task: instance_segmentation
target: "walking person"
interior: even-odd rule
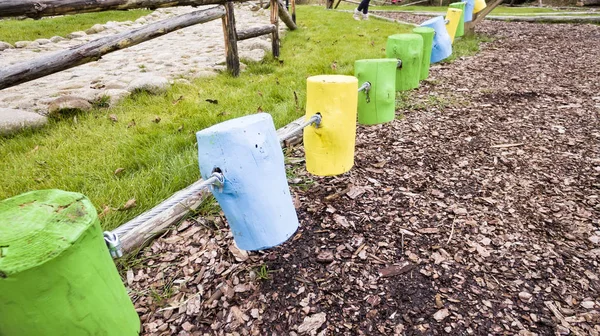
[[[362,19],[364,20],[368,20],[368,8],[370,0],[362,0],[357,9],[355,9],[354,14],[353,16],[355,20],[361,20],[361,10],[362,12]]]

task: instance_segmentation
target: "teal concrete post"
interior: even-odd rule
[[[266,113],[259,113],[229,120],[197,132],[199,165],[202,176],[205,180],[215,171],[219,171],[224,175],[225,181],[222,188],[213,187],[213,194],[224,212],[238,248],[245,250],[262,250],[278,245],[286,241],[298,229],[298,220],[287,182],[283,155],[271,116]]]

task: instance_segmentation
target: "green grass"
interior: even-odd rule
[[[12,19],[0,21],[0,41],[12,43],[19,41],[30,41],[42,38],[49,38],[55,36],[65,36],[72,32],[85,30],[97,23],[103,24],[109,21],[123,21],[134,20],[151,12],[148,10],[130,10],[128,11],[111,11],[73,15],[49,18],[45,18],[38,20],[29,19],[23,20]]]
[[[165,95],[153,96],[142,94],[128,99],[114,109],[97,109],[87,114],[51,122],[48,126],[38,131],[21,133],[9,138],[0,138],[0,200],[31,190],[53,188],[81,192],[90,198],[100,212],[106,206],[117,210],[131,198],[136,198],[137,207],[126,211],[111,210],[102,220],[103,228],[111,229],[143,212],[199,178],[195,132],[216,123],[239,116],[264,111],[271,113],[278,128],[304,114],[306,77],[321,74],[337,74],[352,75],[354,60],[385,57],[384,50],[387,36],[407,31],[410,27],[378,20],[356,22],[348,13],[328,11],[321,7],[298,6],[299,30],[288,33],[283,41],[280,60],[267,59],[259,63],[251,63],[238,79],[222,74],[215,78],[197,80],[191,86],[175,85]],[[110,121],[109,114],[117,115],[118,122]],[[211,104],[205,99],[217,99],[219,104]],[[113,174],[117,168],[125,168],[119,175]],[[152,122],[157,115],[161,118],[159,123]],[[133,119],[136,126],[127,127]],[[294,93],[299,97],[296,104]]]
[[[583,11],[586,9],[572,9],[558,10],[550,8],[515,7],[501,6],[497,6],[491,13],[491,15],[529,15],[542,14],[555,13],[579,11],[579,10]],[[399,11],[422,12],[435,12],[446,13],[448,6],[404,6],[406,7],[388,5],[386,6],[370,6],[368,10],[373,11],[379,10],[388,11]],[[337,9],[351,10],[355,9],[357,5],[342,3]]]

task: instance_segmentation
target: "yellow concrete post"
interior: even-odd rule
[[[461,18],[463,10],[454,8],[448,8],[446,18],[447,22],[446,24],[446,28],[450,37],[452,44],[454,40],[456,34],[457,28]]]
[[[316,113],[321,113],[322,119],[319,127],[309,126],[304,129],[304,142],[307,170],[314,175],[323,176],[329,176],[341,174],[350,170],[354,163],[354,155],[356,132],[356,127],[358,92],[358,79],[352,76],[332,75],[311,76],[307,80],[307,93],[306,116],[307,120]]]
[[[473,7],[473,12],[474,14],[479,12],[483,10],[483,9],[487,7],[485,0],[475,0],[474,9]]]

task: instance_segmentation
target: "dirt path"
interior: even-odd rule
[[[221,217],[184,223],[177,234],[171,233],[156,241],[127,276],[147,335],[228,335],[379,335],[600,335],[600,200],[600,26],[585,25],[547,25],[491,22],[483,24],[482,31],[499,39],[485,46],[479,55],[434,68],[430,80],[412,94],[411,105],[402,107],[405,118],[382,126],[359,127],[355,168],[341,177],[311,178],[299,162],[292,165],[297,176],[291,179],[302,227],[295,237],[281,247],[248,256],[230,247],[232,241]],[[265,264],[272,273],[259,272]],[[301,148],[293,153],[301,159]]]

